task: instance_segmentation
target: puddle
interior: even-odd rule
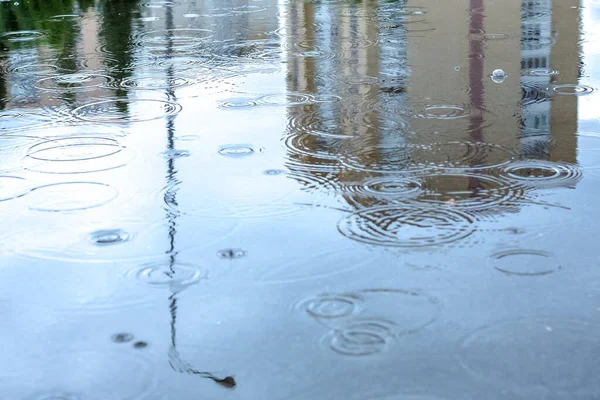
[[[220,398],[441,400],[466,398],[588,400],[600,397],[592,361],[599,357],[593,346],[600,309],[598,260],[594,239],[599,236],[600,126],[599,2],[595,0],[473,2],[469,4],[386,1],[226,0],[217,3],[191,0],[0,1],[0,219],[0,315],[7,328],[0,330],[0,352],[7,361],[0,371],[0,393],[13,400],[174,399]]]

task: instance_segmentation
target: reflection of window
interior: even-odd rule
[[[547,57],[536,57],[534,58],[521,59],[521,69],[545,68],[548,67]]]

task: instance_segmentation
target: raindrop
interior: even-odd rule
[[[138,36],[139,45],[145,49],[163,51],[169,51],[169,49],[181,50],[192,49],[196,46],[205,42],[213,36],[213,31],[205,29],[176,28],[170,29],[151,31],[146,32]]]
[[[98,207],[106,204],[116,198],[119,192],[114,188],[107,184],[95,182],[65,182],[39,186],[33,189],[28,194],[26,198],[30,210],[49,212],[57,212],[78,211]]]
[[[288,92],[283,94],[268,94],[258,98],[257,101],[257,105],[289,106],[295,106],[307,104],[311,104],[313,102],[313,98],[307,94]]]
[[[458,210],[407,205],[375,207],[355,212],[341,219],[338,223],[338,230],[345,236],[353,240],[372,245],[381,246],[409,248],[445,245],[465,239],[475,231],[474,218]]]
[[[92,243],[98,246],[107,246],[126,242],[132,240],[133,237],[134,236],[123,230],[119,229],[113,229],[109,230],[99,230],[95,231],[90,234],[89,239]]]
[[[223,101],[218,101],[218,106],[221,108],[227,109],[231,108],[236,109],[250,108],[258,105],[257,99],[253,98],[230,98]]]
[[[572,84],[564,84],[560,85],[553,85],[549,88],[555,93],[559,95],[584,95],[592,93],[595,89],[589,86],[584,85]]]
[[[510,178],[526,186],[541,188],[568,187],[572,187],[582,178],[583,172],[578,166],[571,164],[559,162],[553,162],[542,160],[524,160],[511,163],[502,170]]]
[[[159,100],[145,99],[118,99],[113,100],[105,100],[87,104],[76,108],[71,112],[75,117],[85,121],[101,123],[123,123],[127,122],[131,123],[136,122],[148,121],[178,114],[182,107],[178,103]]]
[[[344,195],[354,206],[367,207],[377,204],[386,204],[405,200],[417,197],[421,191],[421,182],[413,178],[406,177],[385,176],[370,178],[361,183],[344,182],[339,189]]]
[[[18,74],[29,75],[47,75],[51,74],[56,73],[62,68],[54,64],[43,64],[34,63],[21,65],[15,67],[10,71]]]
[[[490,262],[495,269],[508,275],[536,276],[551,274],[562,267],[554,261],[552,254],[544,251],[529,249],[510,249],[504,251],[498,252],[491,255]]]
[[[148,345],[148,343],[143,341],[138,341],[133,344],[133,347],[137,349],[142,349],[147,347]]]
[[[242,158],[247,157],[254,154],[255,150],[250,145],[242,144],[234,144],[232,145],[226,145],[221,147],[218,152],[222,155],[229,157],[236,158]]]
[[[524,319],[504,321],[485,326],[474,331],[463,340],[460,358],[461,365],[471,374],[496,386],[504,392],[512,392],[519,397],[528,398],[544,398],[550,392],[554,398],[573,398],[573,393],[577,393],[577,398],[594,398],[600,391],[600,382],[597,378],[596,368],[598,355],[597,337],[600,333],[600,327],[596,322],[574,319],[566,319],[558,317],[529,317]]]
[[[230,249],[225,249],[217,251],[217,255],[219,258],[226,259],[236,259],[245,257],[248,254],[245,250],[237,248],[228,248]]]
[[[167,262],[159,262],[144,265],[134,268],[126,272],[126,276],[133,279],[153,287],[163,287],[172,285],[179,286],[189,286],[197,283],[201,280],[207,278],[207,271],[198,266],[189,264],[177,263],[171,264]]]
[[[522,76],[550,76],[559,75],[559,71],[557,71],[545,68],[538,68],[534,69],[526,69],[521,71]]]
[[[132,334],[128,333],[116,333],[118,334],[114,334],[111,338],[112,341],[116,343],[123,343],[130,342],[134,337]]]
[[[460,66],[455,66],[454,68],[456,72],[457,70],[457,72],[461,70],[461,67]]]
[[[165,8],[174,7],[175,3],[171,1],[154,1],[150,2],[142,3],[143,8],[144,7],[151,8]]]

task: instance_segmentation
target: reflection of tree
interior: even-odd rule
[[[130,76],[131,72],[130,67],[133,61],[132,51],[134,45],[131,40],[133,28],[133,18],[138,12],[138,6],[139,0],[100,0],[97,7],[102,17],[102,22],[99,33],[100,37],[103,42],[103,49],[110,57],[119,63],[112,76],[119,81]],[[117,89],[115,94],[119,97],[126,97],[127,93],[126,89]],[[123,112],[126,112],[126,104],[122,104]]]
[[[76,33],[77,25],[67,19],[64,20],[51,18],[58,15],[72,14],[74,10],[74,4],[73,0],[32,0],[15,3],[11,2],[0,2],[0,32],[8,32],[32,30],[43,31],[47,36],[41,40],[46,41],[51,47],[55,49],[62,58],[68,55],[76,38]],[[3,41],[3,47],[11,49],[23,46],[23,42],[13,42]]]

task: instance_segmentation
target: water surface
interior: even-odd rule
[[[93,0],[0,1],[0,296],[0,400],[318,399],[339,400],[600,399],[599,345],[600,323],[600,278],[597,246],[600,191],[600,41],[600,3],[591,0],[347,1],[259,0],[193,1]]]

